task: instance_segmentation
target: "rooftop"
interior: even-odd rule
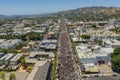
[[[76,46],[76,49],[78,53],[79,58],[95,58],[94,54],[91,52],[91,49],[89,49],[85,46]]]
[[[3,60],[8,60],[15,55],[12,53],[8,53],[10,54],[7,54],[0,58],[1,60],[5,59]]]
[[[52,52],[48,52],[40,51],[42,52],[35,51],[37,52],[30,52],[30,56],[28,57],[34,57],[36,55],[49,55],[49,57],[54,57],[54,53]]]
[[[109,40],[111,39],[105,39],[107,40],[102,40],[106,43],[112,45],[120,45],[120,41],[119,41],[115,39]]]
[[[35,64],[35,65],[32,71],[28,76],[26,80],[46,80],[47,79],[48,71],[50,63],[51,62],[43,61],[37,61]]]
[[[79,45],[81,46],[76,46],[76,48],[79,58],[96,58],[98,56],[109,56],[107,55],[112,53],[114,49],[112,48],[100,48],[97,50],[93,51],[86,46]]]
[[[24,54],[21,53],[19,53],[15,55],[10,61],[16,61],[20,59],[20,57]]]

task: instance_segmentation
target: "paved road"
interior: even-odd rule
[[[69,36],[67,31],[66,24],[63,18],[61,21],[61,27],[60,28],[61,32],[59,34],[59,40],[58,55],[59,53],[58,58],[58,64],[59,62],[58,71],[58,79],[61,80],[80,80],[78,73],[76,71],[76,65],[75,61],[73,57],[74,56],[72,50],[71,52],[72,48],[71,50],[71,45],[69,44],[71,44]]]

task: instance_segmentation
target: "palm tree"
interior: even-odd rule
[[[11,73],[9,77],[9,80],[16,80],[16,77],[14,73]]]

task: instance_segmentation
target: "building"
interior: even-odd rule
[[[9,53],[10,54],[6,54],[4,60],[4,61],[5,66],[8,66],[10,62],[10,58],[11,60],[12,58],[15,54]]]
[[[36,61],[35,65],[32,71],[25,80],[49,80],[50,72],[51,62],[45,61]]]
[[[6,54],[4,53],[0,53],[0,58],[4,56]]]
[[[45,51],[57,51],[57,45],[55,44],[50,44],[46,46]]]
[[[10,62],[10,59],[16,54],[9,53],[7,54],[6,54],[2,57],[0,59],[0,65],[3,66],[3,65],[8,66]]]
[[[76,43],[81,41],[80,40],[78,37],[77,37],[72,37],[72,41]]]
[[[15,55],[10,61],[9,68],[16,69],[17,68],[19,63],[20,63],[20,57],[24,55],[21,53],[19,53]]]
[[[87,49],[89,48],[86,46],[81,46],[83,45],[79,46],[76,46],[76,50],[81,63],[86,64],[92,63],[100,65],[101,64],[109,64],[111,62],[111,58],[110,54],[112,53],[114,49],[112,48],[103,48],[93,49],[95,48],[91,49]]]
[[[106,39],[102,40],[102,45],[105,47],[111,47],[115,48],[120,46],[120,41],[119,41],[115,39]]]
[[[90,30],[89,32],[91,36],[91,37],[93,40],[102,41],[104,39],[120,39],[120,34],[118,33],[114,33],[116,32],[109,31],[109,29],[105,29],[103,30]]]
[[[94,54],[96,58],[97,64],[100,64],[98,65],[103,64],[108,64],[108,63],[112,61],[110,61],[111,59],[108,54],[102,53],[96,53],[98,54]]]
[[[45,36],[46,39],[57,39],[58,36],[57,33],[56,33],[52,31],[52,32],[47,33]]]
[[[87,48],[87,46],[76,46],[76,50],[81,63],[87,64],[88,63],[95,63],[96,65],[97,61],[96,63],[96,58],[94,54],[95,53],[92,53],[90,49]]]
[[[42,30],[33,30],[33,32],[41,34],[41,35],[45,34],[45,30],[44,29]]]
[[[53,52],[47,52],[41,51],[43,52],[39,52],[35,51],[37,52],[30,52],[29,58],[34,59],[42,58],[47,59],[53,59],[55,55],[54,54]]]
[[[98,55],[97,58],[98,64],[100,60],[101,61],[105,63],[106,64],[112,63],[111,62],[111,53],[115,50],[112,48],[100,48],[99,52],[101,55],[105,55],[100,57]]]
[[[22,49],[23,54],[26,56],[28,56],[30,51],[30,47],[28,46],[24,46]]]
[[[48,40],[47,38],[47,40],[43,40],[40,44],[39,48],[42,50],[49,51],[56,51],[57,49],[57,40],[52,39]]]
[[[21,43],[23,42],[19,39],[9,39],[11,40],[7,40],[2,43],[1,42],[0,48],[4,48],[7,49],[13,47],[14,48]]]
[[[2,58],[5,54],[4,53],[0,53],[0,66],[4,65],[3,64],[3,62]]]

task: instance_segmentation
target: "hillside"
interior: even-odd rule
[[[71,19],[75,21],[82,20],[88,20],[86,21],[91,20],[108,20],[114,18],[120,19],[120,8],[108,7],[87,7],[83,8],[80,8],[72,10],[64,11],[62,11],[55,14],[59,16],[63,15],[69,19]]]

